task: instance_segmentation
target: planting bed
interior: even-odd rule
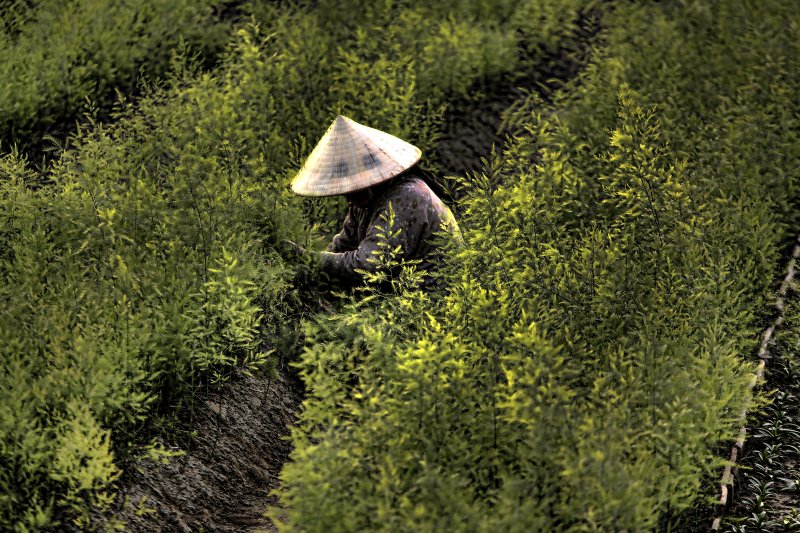
[[[800,244],[794,250],[787,276],[778,292],[777,308],[778,314],[774,329],[774,338],[765,343],[762,355],[765,359],[764,382],[761,386],[767,395],[768,405],[749,414],[747,428],[742,430],[742,435],[747,435],[746,440],[738,442],[736,447],[740,460],[731,477],[726,469],[726,485],[729,490],[727,506],[713,524],[715,529],[737,533],[748,531],[800,531],[800,416],[800,295],[797,282],[793,279],[800,250]]]
[[[304,393],[295,371],[286,362],[278,369],[276,377],[234,375],[225,385],[199,393],[207,397],[198,402],[192,421],[184,420],[178,433],[184,438],[162,443],[169,449],[182,450],[183,454],[165,464],[147,458],[126,466],[116,503],[109,513],[98,520],[107,524],[124,523],[127,530],[139,532],[161,531],[165,527],[184,532],[201,530],[222,532],[274,530],[272,522],[264,516],[267,507],[279,504],[270,492],[278,486],[278,476],[290,452],[289,431]],[[437,147],[433,161],[443,170],[437,176],[448,176],[477,171],[494,147],[502,148],[504,137],[502,129],[503,113],[531,90],[547,90],[545,86],[535,84],[528,80],[527,90],[515,86],[511,80],[500,80],[488,87],[478,102],[457,102],[445,116],[448,133]],[[319,302],[308,309],[313,312],[325,312]],[[465,114],[465,105],[472,106]]]

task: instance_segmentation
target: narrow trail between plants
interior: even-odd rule
[[[758,386],[775,393],[770,404],[764,409],[749,413],[742,413],[739,437],[731,449],[729,464],[725,467],[721,480],[716,514],[710,529],[736,532],[748,530],[767,531],[800,531],[800,511],[797,500],[800,489],[800,450],[797,445],[800,434],[800,382],[798,378],[798,341],[792,337],[797,334],[796,309],[798,295],[796,289],[797,262],[800,258],[800,236],[795,242],[785,275],[777,292],[775,304],[776,317],[770,326],[764,330],[758,351],[759,363],[750,385],[751,390]]]
[[[291,445],[287,438],[304,394],[302,385],[286,361],[280,361],[275,378],[236,376],[196,404],[191,430],[194,436],[189,449],[165,465],[146,458],[127,468],[110,519],[124,521],[126,531],[142,532],[169,531],[205,531],[212,532],[275,531],[275,526],[263,515],[268,506],[278,503],[269,493],[278,486],[279,474],[291,451]],[[505,111],[532,92],[537,92],[545,99],[579,73],[588,62],[592,42],[599,29],[599,20],[586,18],[583,33],[568,40],[567,48],[553,51],[547,61],[548,69],[523,76],[508,76],[485,83],[473,91],[479,97],[452,102],[445,115],[443,136],[431,159],[438,167],[439,176],[457,175],[480,170],[495,146],[499,152],[504,143],[503,120]],[[174,442],[162,442],[166,448],[179,449]]]
[[[237,376],[204,399],[198,398],[194,416],[195,436],[188,451],[184,455],[170,459],[168,465],[145,459],[126,471],[114,518],[125,521],[127,531],[221,531],[248,531],[274,528],[263,515],[267,505],[276,503],[268,493],[278,485],[278,475],[289,454],[288,429],[302,400],[302,386],[284,365],[274,378]],[[168,441],[164,447],[173,448]]]

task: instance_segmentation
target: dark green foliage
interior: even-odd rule
[[[12,1],[9,6],[0,6],[0,137],[5,147],[16,143],[22,148],[36,147],[48,132],[62,135],[71,129],[81,109],[90,103],[108,108],[115,98],[115,91],[132,92],[141,74],[157,78],[167,73],[173,51],[181,46],[190,46],[210,58],[223,49],[231,26],[216,19],[213,11],[223,3],[217,0],[139,0],[120,2],[109,0],[38,0],[29,2]]]
[[[51,171],[52,186],[32,188],[34,176],[13,154],[3,159],[3,208],[0,219],[4,241],[2,305],[3,386],[4,406],[26,395],[25,412],[10,411],[3,419],[4,459],[32,471],[30,478],[11,468],[2,489],[11,496],[2,509],[3,520],[25,520],[26,511],[66,504],[81,509],[73,499],[95,497],[93,490],[113,480],[108,471],[97,470],[91,484],[71,489],[87,472],[71,467],[55,477],[61,455],[76,446],[73,435],[92,435],[96,446],[79,445],[86,454],[108,452],[108,430],[112,431],[120,451],[148,434],[142,423],[151,406],[168,415],[183,410],[191,394],[204,380],[222,379],[234,364],[255,367],[264,362],[282,324],[293,269],[274,249],[281,240],[303,241],[306,231],[296,201],[283,186],[282,175],[270,171],[257,134],[236,114],[240,96],[227,92],[242,85],[238,67],[216,78],[203,77],[188,84],[177,78],[170,90],[147,97],[136,112],[123,109],[115,127],[96,127],[72,142],[76,147],[64,153]],[[84,409],[71,418],[71,404]],[[66,490],[66,501],[52,498]],[[62,425],[65,430],[63,446],[59,440]]]
[[[534,98],[508,118],[515,130],[513,142],[479,174],[459,180],[465,194],[459,207],[464,243],[453,243],[444,296],[409,290],[375,299],[308,326],[308,344],[299,367],[311,391],[295,439],[294,461],[284,469],[283,512],[289,512],[287,528],[314,531],[447,531],[652,530],[703,497],[700,481],[723,462],[713,452],[715,444],[732,436],[754,366],[744,360],[756,345],[760,311],[768,300],[780,246],[787,234],[783,221],[795,224],[800,151],[798,141],[798,18],[792,2],[777,0],[768,4],[690,2],[617,6],[604,20],[606,46],[586,71],[549,107]]]
[[[73,2],[52,10],[12,11],[20,17],[4,19],[7,42],[30,43],[33,54],[42,52],[36,40],[49,31],[67,39],[64,26],[54,33],[47,17],[76,17],[72,34],[83,55],[64,45],[76,83],[55,83],[59,69],[41,67],[36,73],[5,81],[40,87],[42,91],[6,90],[4,96],[21,102],[0,110],[14,109],[14,136],[26,136],[34,118],[59,116],[51,102],[65,103],[72,114],[85,96],[99,99],[106,87],[127,85],[136,71],[125,74],[152,45],[158,48],[150,73],[170,71],[164,81],[143,86],[143,98],[120,101],[99,120],[91,113],[43,171],[35,171],[17,150],[0,158],[0,463],[0,528],[34,529],[53,525],[54,516],[64,516],[83,528],[92,527],[89,508],[108,504],[119,471],[113,458],[127,457],[152,437],[155,427],[182,413],[189,420],[198,387],[227,378],[234,368],[256,368],[269,363],[270,351],[286,347],[300,325],[289,318],[305,305],[296,284],[307,278],[308,261],[286,251],[285,240],[313,247],[317,216],[303,216],[303,207],[320,206],[289,194],[288,179],[337,112],[402,136],[429,150],[438,136],[441,112],[449,94],[465,92],[475,81],[515,67],[516,40],[508,37],[501,18],[472,26],[480,11],[450,14],[420,2],[404,6],[363,1],[349,8],[373,11],[346,32],[325,16],[326,4],[318,10],[265,3],[250,5],[255,20],[238,29],[221,55],[219,68],[204,72],[192,48],[168,44],[195,34],[203,45],[216,46],[217,30],[202,36],[209,3],[176,5],[154,22],[136,10],[167,9],[166,5]],[[136,17],[134,29],[146,32],[134,50],[104,42],[130,38],[125,17]],[[418,306],[400,308],[405,323],[425,301],[423,295]],[[387,36],[381,22],[398,17]],[[484,53],[487,42],[495,42],[497,55]],[[457,39],[443,53],[441,39]],[[85,17],[90,7],[100,18]],[[86,59],[91,50],[101,59]]]
[[[720,462],[710,450],[733,429],[751,366],[741,359],[752,349],[785,229],[797,223],[799,22],[792,1],[772,0],[767,11],[755,2],[613,3],[593,63],[548,106],[533,96],[506,118],[514,138],[479,174],[460,178],[462,240],[453,242],[441,292],[421,293],[414,273],[381,280],[333,313],[304,323],[308,346],[299,365],[310,394],[295,437],[295,459],[283,473],[289,526],[312,530],[649,530],[700,498],[700,480]],[[105,108],[99,119],[92,113],[43,172],[34,171],[17,150],[0,158],[0,520],[1,528],[34,529],[51,526],[57,513],[90,528],[89,508],[107,504],[119,471],[113,460],[134,452],[153,435],[153,424],[190,411],[198,387],[227,378],[234,368],[258,368],[299,333],[294,318],[314,277],[305,260],[285,250],[284,240],[315,248],[317,230],[337,207],[290,196],[287,181],[337,112],[408,139],[429,152],[439,137],[444,106],[500,74],[525,70],[569,39],[586,10],[606,10],[606,2],[531,0],[524,2],[377,2],[326,0],[310,4],[255,2],[240,7],[254,19],[232,33],[215,69],[204,70],[227,38],[227,26],[212,22],[211,3],[182,3],[10,2],[3,12],[0,63],[11,104],[0,106],[0,128],[21,141],[51,118],[74,114],[88,96]],[[141,64],[163,82],[143,85],[144,97],[108,106],[113,87],[131,88]],[[55,54],[42,54],[41,37],[65,40]]]

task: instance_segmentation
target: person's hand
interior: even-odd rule
[[[322,269],[330,256],[335,255],[331,252],[326,251],[322,251],[317,254],[316,259],[316,267]]]
[[[292,255],[299,259],[301,263],[307,265],[306,268],[311,267],[316,267],[316,269],[322,269],[326,263],[329,256],[334,255],[330,252],[326,251],[310,251],[290,240],[282,240],[281,244],[284,255]]]
[[[289,240],[282,240],[280,244],[286,254],[293,254],[297,256],[301,256],[307,253],[306,249],[294,242]]]

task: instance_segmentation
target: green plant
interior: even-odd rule
[[[308,311],[308,282],[316,282],[305,261],[281,246],[287,240],[313,249],[319,242],[315,232],[337,207],[293,197],[287,181],[335,114],[343,111],[368,124],[405,137],[428,152],[436,143],[447,98],[464,92],[478,79],[513,70],[517,41],[507,35],[503,14],[473,26],[480,11],[451,14],[419,1],[407,4],[359,2],[346,5],[372,13],[355,21],[329,1],[316,7],[257,3],[240,7],[254,17],[233,30],[215,20],[214,3],[80,1],[64,3],[16,3],[2,14],[0,65],[6,89],[0,97],[0,136],[20,143],[0,159],[0,461],[9,467],[0,470],[0,528],[37,529],[56,526],[58,518],[84,528],[93,528],[91,508],[108,504],[121,460],[137,453],[160,431],[169,431],[180,416],[191,435],[194,406],[199,389],[227,378],[233,371],[269,367],[274,351],[288,348],[300,333],[296,317]],[[36,170],[23,154],[44,131],[54,132],[52,157]],[[403,324],[428,302],[427,294],[416,291],[392,312]],[[54,130],[81,110],[87,98],[92,101],[80,124],[68,136]],[[395,290],[414,285],[414,276],[407,268]],[[376,291],[372,300],[390,305],[389,296]],[[383,330],[376,329],[373,350],[381,345]],[[489,57],[482,48],[489,42],[497,53]],[[330,371],[350,364],[338,358]],[[384,20],[396,20],[387,34]],[[446,55],[437,44],[449,42]],[[349,324],[355,338],[359,325]]]
[[[229,26],[215,18],[213,10],[221,2],[206,0],[199,2],[184,1],[138,0],[122,4],[105,0],[83,0],[64,2],[46,0],[34,2],[14,2],[0,13],[0,69],[0,137],[5,148],[15,144],[24,149],[41,149],[45,134],[52,133],[64,137],[88,102],[107,111],[120,93],[132,93],[143,76],[159,79],[169,71],[172,52],[182,46],[193,48],[211,59],[222,49],[228,37]]]
[[[310,392],[299,426],[292,435],[297,449],[283,473],[284,527],[316,531],[380,530],[411,531],[649,530],[660,526],[701,498],[702,481],[723,464],[714,451],[715,443],[732,439],[754,366],[742,357],[755,348],[761,310],[768,300],[780,244],[788,237],[783,220],[796,221],[797,181],[796,102],[789,97],[800,86],[794,53],[798,21],[790,2],[775,1],[768,17],[753,4],[618,4],[605,21],[604,47],[590,66],[550,106],[533,97],[507,118],[514,137],[500,155],[486,162],[485,171],[458,179],[464,193],[459,209],[464,242],[451,248],[444,294],[418,299],[413,289],[310,324],[300,368]],[[402,316],[393,309],[417,310]]]

